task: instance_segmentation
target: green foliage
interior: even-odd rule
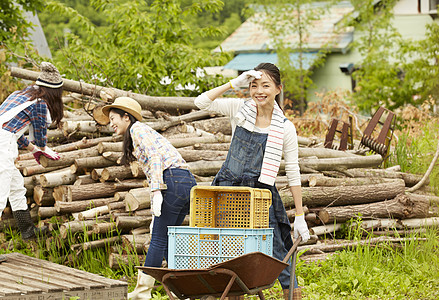
[[[330,1],[321,5],[317,5],[311,0],[296,0],[298,1],[285,0],[277,1],[261,1],[264,13],[261,23],[268,32],[273,45],[273,51],[277,53],[278,57],[278,66],[281,71],[284,84],[284,91],[288,97],[294,99],[301,114],[303,114],[307,106],[306,91],[313,83],[311,78],[312,72],[311,68],[306,67],[307,63],[306,58],[303,53],[308,51],[309,47],[306,42],[308,39],[312,22],[319,20],[321,16],[325,13],[331,4]],[[318,54],[319,58],[312,62],[313,67],[317,67],[323,64],[326,50],[330,45],[329,43],[322,46]],[[293,33],[298,35],[297,41],[291,41],[291,36]],[[292,60],[291,54],[298,53],[300,58]]]
[[[90,2],[100,14],[105,15],[109,25],[97,27],[87,18],[74,9],[56,1],[48,1],[47,9],[52,13],[65,16],[81,28],[84,38],[72,33],[66,35],[67,45],[55,53],[54,61],[67,78],[80,79],[101,85],[105,83],[117,88],[150,95],[195,95],[199,93],[197,89],[206,89],[208,84],[215,85],[223,79],[197,75],[197,70],[205,66],[222,65],[229,57],[222,53],[212,53],[208,50],[193,47],[192,42],[196,37],[208,37],[221,32],[212,26],[194,29],[189,26],[185,20],[198,14],[203,11],[218,12],[222,6],[222,1],[197,0],[184,7],[178,0],[134,1],[110,1],[96,0]],[[164,78],[170,79],[168,83],[161,82]]]
[[[436,287],[439,280],[439,232],[432,228],[424,235],[419,234],[411,236],[409,240],[401,243],[401,247],[394,247],[390,242],[383,242],[376,246],[359,246],[350,251],[346,250],[338,252],[329,259],[318,264],[306,264],[299,260],[297,268],[299,285],[305,285],[306,299],[435,299],[439,298],[439,292]],[[420,237],[426,237],[426,241],[415,241]]]
[[[20,39],[27,35],[27,31],[31,24],[24,18],[23,10],[32,12],[42,7],[44,2],[43,0],[2,0],[0,3],[0,45],[4,42],[9,39]]]

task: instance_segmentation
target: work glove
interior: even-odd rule
[[[260,79],[262,75],[261,71],[250,70],[242,73],[242,74],[235,78],[231,80],[230,81],[231,86],[233,89],[239,87],[244,87],[249,85],[252,81],[256,79]]]
[[[299,236],[299,234],[302,238],[302,242],[304,242],[308,241],[310,237],[308,228],[307,223],[306,223],[304,214],[303,214],[299,216],[295,216],[294,225],[294,237],[296,240]]]
[[[43,155],[52,160],[58,160],[60,159],[60,155],[59,154],[48,147],[46,145],[45,150],[41,150],[41,149],[35,146],[33,147],[32,153],[36,161],[40,164],[40,159],[41,155]]]
[[[155,190],[154,192],[153,190],[152,207],[153,215],[156,217],[160,217],[161,213],[161,209],[163,200],[163,198],[162,194],[160,190]]]

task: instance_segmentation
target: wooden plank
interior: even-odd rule
[[[103,284],[107,287],[112,287],[125,286],[128,284],[122,281],[108,278],[91,273],[61,265],[35,258],[24,255],[20,253],[12,253],[6,254],[9,260],[14,260],[24,262],[31,264],[37,268],[42,268],[59,272],[63,272],[69,276],[73,276],[92,281],[97,284]]]
[[[106,286],[101,283],[92,282],[81,278],[70,276],[69,272],[64,274],[61,272],[52,270],[47,268],[37,267],[33,264],[28,264],[27,262],[19,261],[12,259],[8,259],[7,263],[11,263],[17,270],[27,271],[31,271],[36,274],[37,278],[44,274],[47,278],[51,278],[50,282],[60,285],[64,285],[61,283],[66,283],[65,284],[66,289],[70,290],[77,289],[88,289],[105,288]],[[62,280],[60,284],[58,281],[61,277]],[[70,284],[70,287],[67,286],[67,283]],[[49,280],[45,281],[47,280],[44,281],[49,282]]]
[[[38,287],[33,287],[11,279],[9,276],[1,276],[0,274],[1,279],[0,288],[0,294],[3,289],[3,287],[7,287],[27,294],[37,293],[41,293],[43,291]]]
[[[41,288],[42,292],[62,292],[64,288],[48,283],[44,282],[41,278],[34,280],[33,276],[29,276],[22,274],[17,274],[17,272],[14,268],[9,268],[4,264],[6,263],[2,263],[0,266],[1,270],[1,278],[6,278],[6,277],[29,286],[37,287]]]

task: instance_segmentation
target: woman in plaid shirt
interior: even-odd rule
[[[190,191],[196,182],[185,161],[169,141],[146,124],[142,123],[141,107],[139,103],[130,97],[119,97],[110,105],[104,107],[102,112],[110,118],[110,123],[116,134],[124,135],[122,164],[126,164],[135,160],[140,162],[145,173],[151,189],[151,207],[154,215],[153,219],[150,244],[144,265],[148,267],[161,267],[163,258],[168,259],[168,245],[167,226],[180,226],[189,211],[190,201]],[[151,299],[151,291],[155,282],[154,278],[139,270],[137,284],[135,290],[128,294],[128,299]]]
[[[40,155],[44,155],[51,159],[59,159],[59,155],[46,146],[47,136],[47,127],[52,118],[57,126],[63,117],[62,88],[63,80],[55,66],[44,61],[41,65],[41,72],[35,84],[13,93],[3,101],[0,108],[0,217],[6,205],[8,197],[15,218],[24,240],[33,238],[44,230],[36,228],[31,219],[25,195],[26,191],[23,178],[19,170],[15,167],[14,162],[18,155],[18,147],[31,151],[38,163]],[[24,132],[29,128],[29,139],[25,137]]]

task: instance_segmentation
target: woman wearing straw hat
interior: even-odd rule
[[[15,167],[14,162],[18,155],[18,147],[31,151],[38,163],[41,154],[53,160],[59,159],[59,155],[47,146],[47,126],[53,121],[58,126],[63,116],[62,89],[63,81],[61,75],[55,66],[47,62],[41,62],[41,72],[35,84],[13,93],[4,100],[0,107],[0,217],[6,205],[8,197],[15,218],[24,240],[34,238],[46,228],[37,229],[32,222],[25,195],[26,191],[23,178],[19,170]],[[29,128],[29,139],[22,134]]]
[[[189,211],[190,199],[190,191],[196,182],[185,161],[169,141],[146,124],[142,123],[141,107],[139,103],[130,97],[118,97],[112,105],[103,106],[102,112],[110,118],[110,123],[116,134],[124,136],[122,164],[126,164],[135,159],[140,162],[148,180],[151,189],[152,201],[151,207],[154,215],[151,236],[151,240],[144,265],[150,267],[161,267],[163,258],[167,259],[168,253],[168,247],[167,226],[180,226]],[[139,270],[137,284],[133,292],[128,294],[128,299],[151,299],[151,291],[155,282],[154,278]]]

